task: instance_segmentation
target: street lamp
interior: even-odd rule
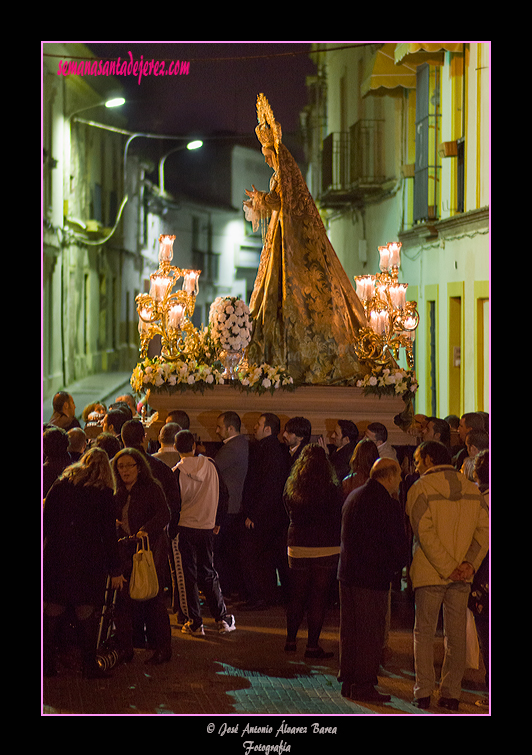
[[[191,140],[186,145],[182,145],[173,149],[168,152],[160,159],[159,164],[159,190],[161,194],[165,194],[164,183],[164,165],[167,157],[175,152],[181,151],[185,149],[192,151],[200,148],[203,146],[203,142],[200,140]]]
[[[101,101],[92,105],[87,106],[79,109],[75,111],[68,116],[67,120],[70,121],[78,114],[87,110],[104,105],[107,108],[112,108],[122,106],[127,101],[121,97],[115,97],[110,99]]]
[[[117,97],[109,100],[105,102],[105,107],[110,108],[118,107],[124,104],[125,104],[125,99],[121,97]]]

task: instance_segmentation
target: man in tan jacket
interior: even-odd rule
[[[441,678],[439,706],[457,711],[461,692],[461,684],[466,662],[466,634],[467,606],[471,581],[489,548],[489,524],[487,507],[478,487],[453,467],[448,449],[437,441],[426,441],[415,450],[414,459],[420,478],[409,490],[406,507],[413,532],[413,556],[410,575],[415,593],[414,655],[416,678],[414,689],[414,703],[420,708],[429,708],[435,684],[434,659],[434,641],[440,609],[442,605],[446,646]]]

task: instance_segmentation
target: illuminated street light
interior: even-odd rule
[[[169,155],[182,150],[187,149],[192,151],[200,148],[203,146],[203,142],[200,140],[193,140],[184,145],[182,145],[173,149],[168,152],[160,159],[159,164],[159,190],[161,194],[165,194],[164,183],[164,165],[166,160]]]
[[[105,102],[105,106],[108,108],[112,108],[121,106],[121,105],[125,104],[125,99],[121,97],[117,97],[109,100]]]

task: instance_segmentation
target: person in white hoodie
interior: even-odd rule
[[[414,703],[419,708],[428,708],[431,703],[431,694],[435,688],[434,641],[440,609],[443,604],[444,633],[446,640],[445,654],[441,674],[439,706],[456,711],[459,703],[462,680],[466,665],[466,632],[467,608],[472,577],[480,566],[489,548],[489,522],[487,505],[477,486],[453,467],[449,450],[440,442],[428,441],[420,444],[414,453],[414,461],[421,478],[409,489],[406,506],[413,532],[413,557],[409,575],[415,592],[414,659],[415,666]]]
[[[228,494],[213,460],[203,455],[195,456],[196,448],[193,435],[186,429],[176,434],[174,446],[182,458],[173,469],[179,484],[181,496],[181,509],[176,536],[171,540],[178,583],[185,586],[181,608],[187,619],[182,628],[182,632],[198,636],[205,636],[199,598],[198,583],[202,586],[211,614],[216,621],[219,633],[226,633],[235,630],[235,617],[228,614],[220,587],[219,578],[213,563],[214,538],[218,531],[227,507]]]

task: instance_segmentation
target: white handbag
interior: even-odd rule
[[[137,549],[133,557],[133,566],[129,584],[129,593],[131,598],[138,601],[145,601],[156,597],[159,591],[159,584],[154,561],[153,553],[150,548],[148,535],[141,537],[137,545]]]

